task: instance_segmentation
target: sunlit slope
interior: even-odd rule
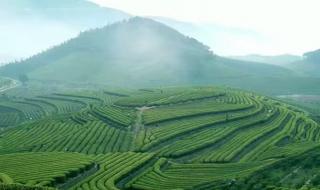
[[[101,94],[84,92],[55,94],[33,97],[33,106],[39,105],[44,110],[53,111],[45,102],[61,106],[80,102],[84,104],[80,111],[74,110],[60,114],[46,115],[7,128],[0,133],[0,158],[5,164],[0,169],[0,185],[9,186],[16,183],[67,189],[210,189],[214,189],[223,185],[225,189],[254,177],[257,181],[248,181],[252,185],[245,189],[252,189],[262,179],[266,179],[265,187],[272,190],[281,187],[288,187],[299,190],[309,180],[320,173],[316,170],[309,171],[308,164],[313,164],[317,169],[316,155],[312,154],[312,159],[305,159],[313,149],[320,145],[320,126],[303,112],[294,107],[272,99],[249,92],[215,87],[172,87],[157,89],[145,89],[126,91],[116,91],[106,90]],[[304,183],[297,183],[295,175],[290,174],[298,168],[302,171],[306,171]],[[256,177],[262,171],[267,174]],[[277,174],[285,180],[277,179]],[[20,101],[30,102],[30,99]],[[304,162],[294,162],[300,159]],[[28,171],[28,175],[22,174]]]
[[[126,21],[95,30],[88,31],[83,33],[78,37],[20,63],[7,66],[1,69],[1,73],[7,75],[16,76],[20,74],[26,74],[32,79],[47,81],[60,81],[84,83],[98,83],[127,86],[140,86],[166,84],[185,84],[224,83],[228,84],[238,80],[249,80],[248,77],[281,77],[292,76],[291,71],[275,66],[264,64],[254,64],[223,58],[213,54],[208,47],[194,39],[184,36],[173,29],[152,20],[137,17]]]

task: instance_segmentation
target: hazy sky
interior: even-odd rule
[[[319,9],[320,5],[320,0],[195,0],[105,0],[90,0],[105,6],[120,9],[135,15],[146,16],[162,16],[174,18],[180,20],[202,23],[215,23],[234,27],[238,27],[253,30],[266,37],[266,44],[249,44],[243,43],[244,48],[251,48],[256,53],[272,54],[287,53],[301,54],[307,51],[320,48],[320,27],[319,23],[320,13]]]

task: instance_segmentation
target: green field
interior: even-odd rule
[[[64,90],[54,91],[30,89],[32,87],[19,87],[7,91],[0,98],[0,189],[70,189],[74,190],[133,189],[154,190],[177,189],[319,189],[319,164],[320,126],[308,113],[281,101],[250,92],[221,87],[195,87],[176,87],[123,90],[112,88],[98,91],[90,90]]]

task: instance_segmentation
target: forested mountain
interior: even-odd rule
[[[172,85],[179,84],[212,84],[210,83],[228,84],[237,83],[238,79],[250,80],[254,77],[274,77],[293,76],[292,72],[283,68],[266,64],[253,64],[220,57],[212,53],[207,46],[194,39],[185,36],[173,29],[150,19],[136,17],[126,21],[121,22],[101,28],[81,33],[78,37],[24,61],[6,66],[1,69],[1,74],[17,78],[21,75],[25,74],[31,79],[46,81],[65,81],[83,83],[99,83],[126,86],[138,86],[159,85],[168,84]]]
[[[102,7],[85,0],[29,0],[1,0],[0,5],[1,9],[0,14],[0,29],[1,33],[0,37],[1,45],[0,43],[1,54],[10,55],[10,59],[7,58],[0,60],[2,62],[28,57],[33,55],[78,35],[80,31],[87,30],[93,28],[101,27],[130,17],[128,14],[118,10]]]

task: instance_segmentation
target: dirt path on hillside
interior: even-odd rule
[[[142,121],[143,112],[150,109],[154,108],[155,107],[150,107],[145,106],[136,108],[137,110],[137,115],[136,120],[133,126],[132,125],[132,130],[134,134],[133,143],[132,142],[132,147],[134,150],[136,143],[136,139],[138,138],[139,132],[145,129],[145,127]]]

